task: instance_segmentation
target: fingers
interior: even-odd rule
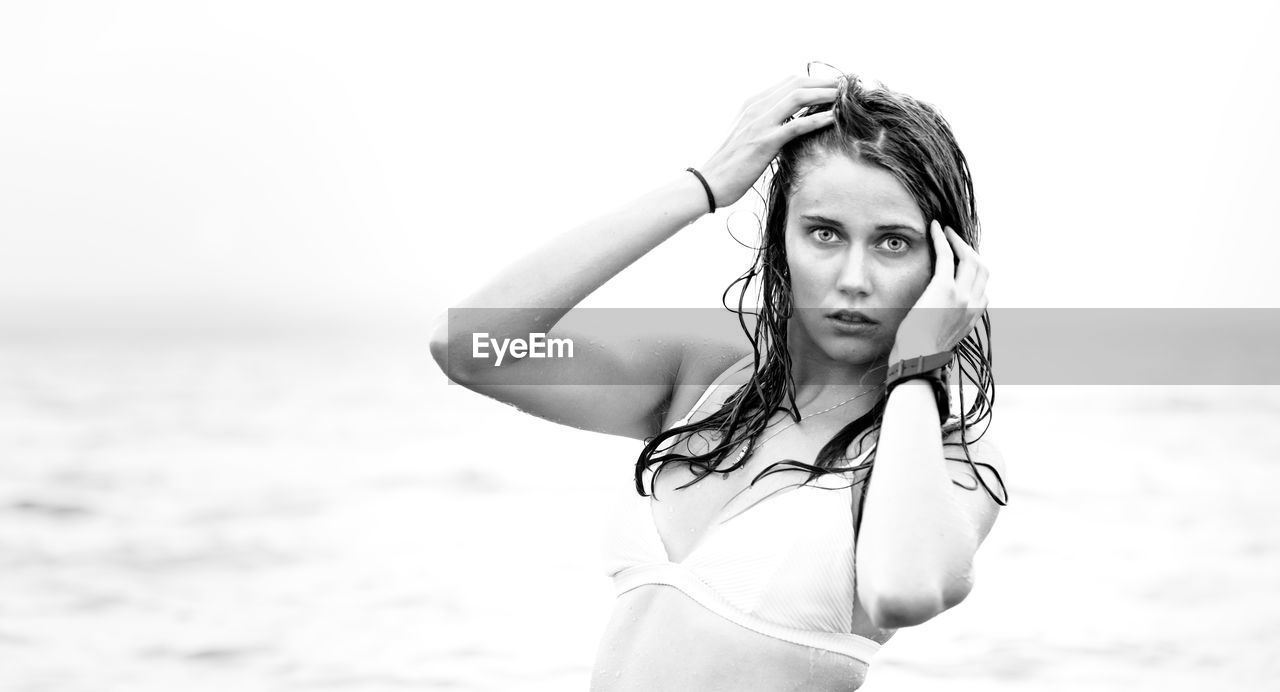
[[[930,221],[928,232],[937,257],[933,281],[944,283],[950,283],[955,281],[954,267],[955,263],[953,251],[947,235],[937,220]]]
[[[944,227],[945,234],[952,251],[959,260],[958,264],[955,269],[955,280],[957,288],[968,289],[972,284],[976,276],[976,267],[970,254],[972,251],[953,229],[949,227]]]
[[[980,278],[984,286],[988,271],[980,256],[963,238],[950,227],[946,227],[945,230],[949,243],[959,260],[959,265],[956,269],[955,278],[957,287],[963,289],[975,287]]]
[[[793,118],[797,111],[803,107],[811,105],[830,102],[836,98],[837,88],[816,87],[795,89],[781,99],[772,109],[755,122],[757,127],[763,128],[767,140],[774,147],[780,148],[788,141],[798,136],[821,128],[834,122],[834,113],[830,110]]]
[[[835,78],[790,77],[756,98],[745,107],[739,118],[738,132],[759,143],[764,143],[774,153],[788,141],[800,135],[820,129],[834,121],[833,113],[811,114],[797,118],[793,117],[802,107],[831,102],[838,96]]]
[[[833,102],[839,93],[836,87],[818,87],[816,88],[798,88],[784,95],[775,103],[773,107],[762,116],[768,122],[774,124],[781,124],[802,108],[813,105]]]
[[[981,272],[975,280],[971,289],[971,294],[977,299],[981,299],[983,302],[983,307],[985,307],[986,296],[987,276],[988,276],[986,272]]]
[[[744,103],[743,111],[752,115],[762,112],[772,111],[789,93],[799,89],[828,88],[832,90],[832,100],[838,83],[835,78],[820,78],[792,76],[753,96]],[[801,106],[796,106],[783,117],[778,118],[775,122],[780,122],[797,110]]]
[[[819,113],[811,114],[793,119],[782,126],[779,132],[780,139],[784,142],[807,133],[812,132],[832,124],[835,120],[833,111],[824,111]]]
[[[989,271],[978,253],[957,233],[947,226],[945,231],[949,246],[960,259],[955,275],[955,287],[958,294],[970,303],[969,307],[978,318],[989,303],[986,294],[986,287],[989,275]]]

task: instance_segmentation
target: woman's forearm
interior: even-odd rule
[[[502,270],[438,321],[432,340],[432,349],[467,342],[468,335],[483,332],[496,339],[526,337],[532,333],[549,331],[567,312],[632,263],[708,211],[707,198],[696,176],[685,171],[617,210],[569,230]],[[467,358],[454,358],[451,362],[464,363]]]
[[[856,564],[859,594],[873,619],[883,626],[898,627],[919,624],[963,599],[972,583],[971,562],[977,538],[975,529],[957,503],[947,468],[939,432],[938,409],[930,383],[911,379],[895,387],[887,401],[858,538]]]

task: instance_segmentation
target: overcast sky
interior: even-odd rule
[[[819,59],[936,105],[952,125],[973,170],[993,307],[1280,307],[1280,225],[1270,202],[1280,189],[1280,52],[1274,39],[1280,3],[1216,2],[1195,11],[1162,3],[1078,3],[1053,11],[1031,3],[725,3],[639,3],[223,2],[5,2],[0,17],[0,316],[11,324],[87,320],[379,319],[423,324],[520,253],[705,161],[724,139],[745,97]],[[751,257],[726,232],[729,211],[701,219],[589,299],[596,306],[713,306]]]

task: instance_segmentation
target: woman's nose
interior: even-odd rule
[[[866,253],[857,249],[852,249],[846,254],[837,279],[837,289],[842,293],[853,295],[868,295],[872,290],[871,271]]]

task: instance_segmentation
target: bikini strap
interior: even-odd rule
[[[692,416],[697,412],[710,396],[713,391],[726,379],[732,374],[738,371],[745,364],[754,364],[754,353],[735,363],[719,375],[704,392],[690,411],[672,427],[678,427],[687,425]]]

